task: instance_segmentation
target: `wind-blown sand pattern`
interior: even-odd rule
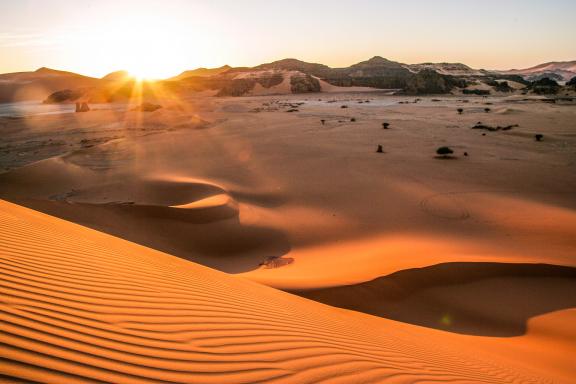
[[[415,99],[371,93],[191,99],[153,112],[92,111],[85,115],[34,116],[6,123],[0,161],[5,167],[0,184],[1,211],[0,246],[2,281],[2,374],[29,382],[148,382],[237,383],[270,381],[290,383],[539,382],[573,384],[576,329],[575,265],[576,231],[573,122],[576,112],[572,107],[510,97],[491,97],[492,113],[484,113],[485,99],[451,97]],[[436,147],[446,144],[456,149],[456,160],[434,159]],[[510,130],[485,133],[471,128],[480,120],[490,126],[520,125]],[[535,132],[544,132],[544,142],[534,141]],[[376,154],[376,144],[382,144],[386,153]]]
[[[235,383],[258,382],[296,383],[364,383],[375,382],[400,383],[449,381],[455,383],[526,383],[549,382],[526,369],[491,359],[445,336],[386,320],[377,328],[373,318],[359,314],[347,313],[189,262],[3,201],[0,205],[0,227],[2,287],[2,327],[0,352],[3,357],[2,369],[3,375],[27,381],[69,383],[109,382],[126,383]]]

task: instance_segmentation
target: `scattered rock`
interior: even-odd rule
[[[266,258],[263,262],[259,263],[259,266],[263,267],[267,269],[270,269],[282,267],[290,264],[294,262],[294,259],[290,257],[271,256]]]
[[[160,105],[147,102],[145,102],[135,109],[144,112],[153,112],[163,107]]]
[[[479,122],[474,126],[473,125],[472,129],[481,129],[494,132],[495,131],[499,131],[501,130],[503,131],[512,130],[510,129],[520,126],[517,124],[505,126],[500,126],[494,127],[482,124],[483,123]]]
[[[446,146],[441,146],[443,147],[439,147],[436,151],[437,155],[439,155],[438,158],[452,158],[452,156],[451,156],[454,152],[452,149]]]
[[[86,102],[81,102],[83,103],[76,102],[75,105],[75,112],[79,113],[80,112],[87,112],[91,110]]]

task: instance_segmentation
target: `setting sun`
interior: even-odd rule
[[[218,18],[211,16],[210,10],[195,5],[195,10],[204,17],[191,19],[177,13],[173,14],[169,8],[159,8],[147,3],[139,4],[136,12],[134,7],[123,3],[114,7],[103,6],[89,14],[80,14],[65,25],[55,27],[32,42],[51,50],[57,50],[60,60],[76,63],[76,67],[80,72],[94,76],[101,76],[116,70],[125,70],[140,79],[160,79],[174,76],[187,69],[205,65],[223,65],[222,52],[227,46],[226,40],[227,28],[223,17]],[[105,23],[101,23],[101,18],[106,19]],[[109,14],[117,16],[110,19]],[[235,51],[229,48],[228,52]]]

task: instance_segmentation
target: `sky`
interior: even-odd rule
[[[333,67],[344,67],[377,55],[405,63],[438,62],[462,62],[475,68],[496,69],[527,68],[544,62],[576,60],[576,0],[347,0],[291,0],[287,1],[257,0],[0,0],[0,73],[34,70],[43,66],[100,77],[114,70],[125,69],[136,75],[153,78],[173,76],[184,70],[199,67],[215,67],[227,64],[234,66],[252,66],[288,57],[326,64]]]

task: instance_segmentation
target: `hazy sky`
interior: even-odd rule
[[[477,68],[500,69],[527,67],[548,61],[576,60],[576,0],[356,0],[352,1],[324,0],[292,0],[284,1],[262,0],[134,0],[0,0],[0,72],[31,70],[45,66],[99,76],[121,68],[147,76],[167,76],[176,74],[183,70],[203,66],[209,67],[222,65],[249,66],[288,57],[335,66],[345,66],[378,55],[400,62],[413,63],[432,61],[462,62]]]

